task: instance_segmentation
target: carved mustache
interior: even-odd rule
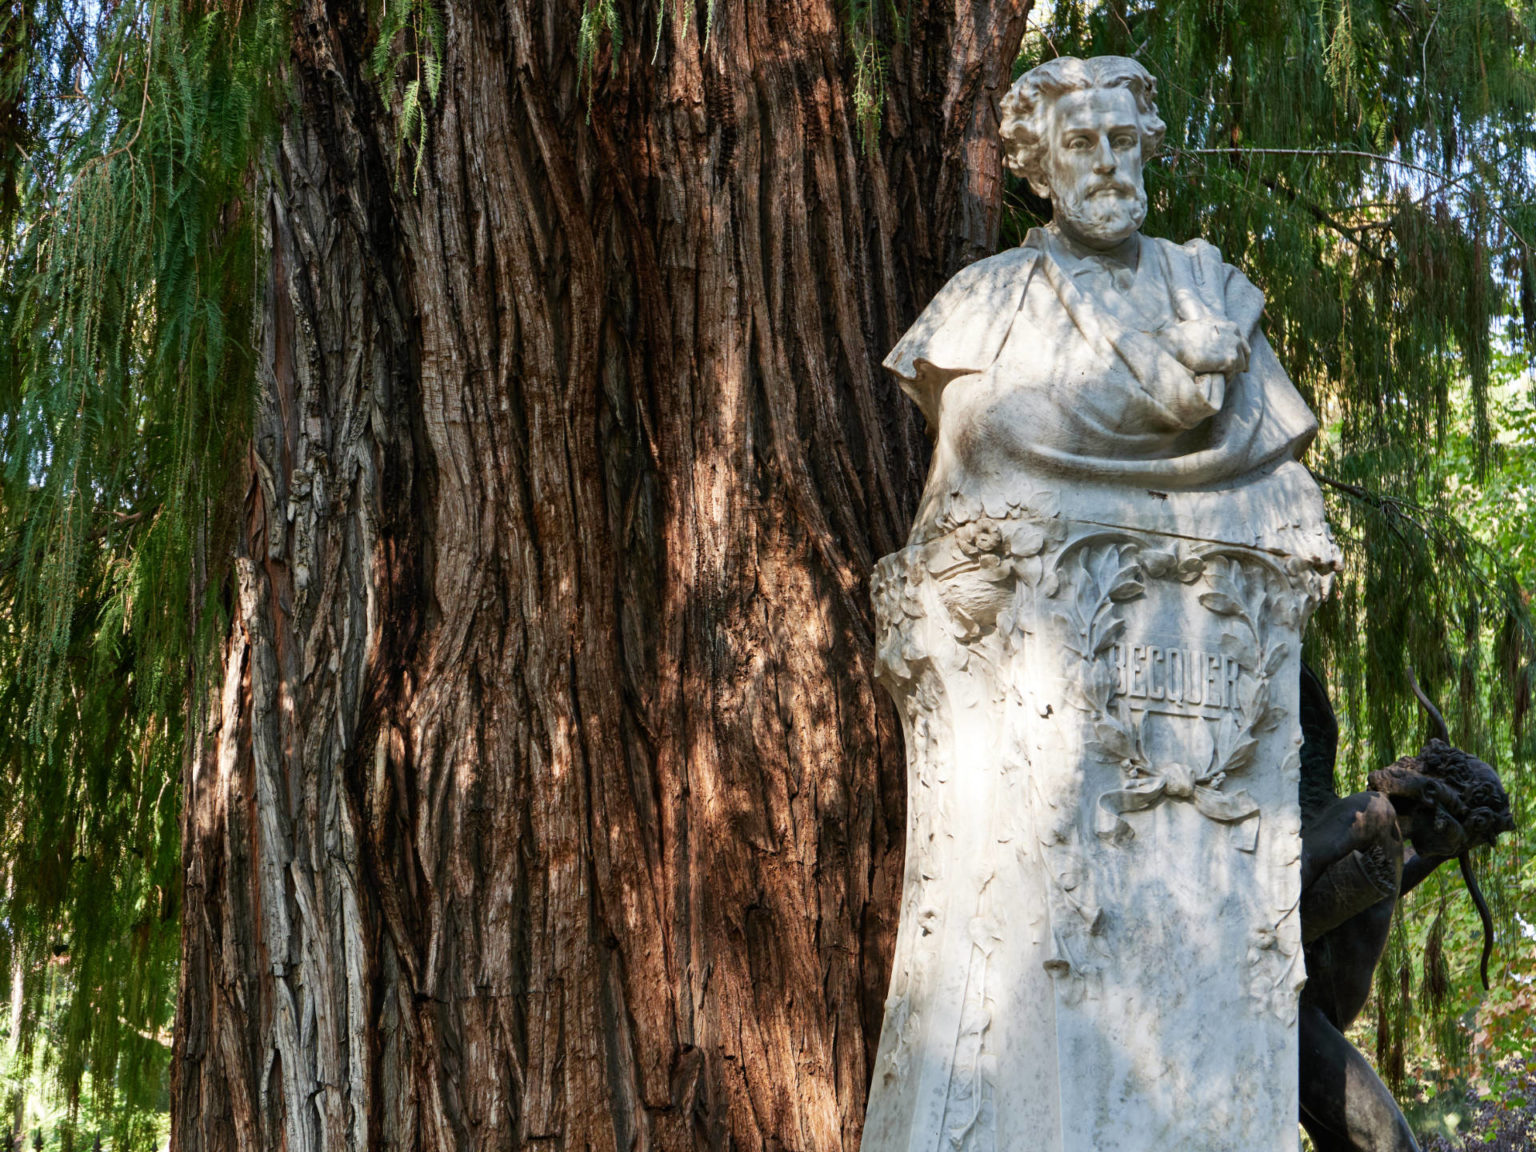
[[[1130,184],[1114,179],[1101,179],[1081,189],[1080,198],[1084,201],[1105,197],[1126,200],[1137,200],[1137,190]]]

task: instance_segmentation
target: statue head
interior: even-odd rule
[[[1498,836],[1515,828],[1508,796],[1496,771],[1483,761],[1437,738],[1430,740],[1416,757],[1405,757],[1388,767],[1368,774],[1369,788],[1387,795],[1397,809],[1407,837],[1422,852],[1451,855],[1467,848],[1492,845]]]
[[[1147,204],[1141,166],[1156,153],[1167,129],[1155,109],[1156,81],[1142,65],[1127,57],[1101,56],[1088,59],[1061,57],[1034,68],[1017,80],[1000,104],[1004,159],[1012,171],[1027,180],[1036,193],[1052,200],[1055,223],[1062,233],[1092,248],[1111,248],[1134,234],[1145,218]]]

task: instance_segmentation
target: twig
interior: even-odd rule
[[[1228,147],[1220,148],[1197,148],[1169,149],[1166,153],[1171,159],[1183,154],[1198,155],[1262,155],[1327,158],[1343,157],[1369,160],[1395,166],[1432,177],[1441,183],[1443,189],[1453,187],[1471,175],[1452,176],[1441,171],[1385,154],[1349,149],[1315,149],[1248,147]],[[1490,210],[1505,226],[1511,236],[1528,252],[1536,251],[1536,247],[1523,236],[1506,214],[1496,208]]]
[[[77,181],[92,164],[104,164],[120,153],[128,152],[136,142],[142,132],[149,102],[149,91],[153,68],[153,51],[159,11],[157,7],[151,9],[151,17],[145,52],[145,74],[142,92],[141,107],[134,133],[124,144],[112,149],[100,157],[94,157],[81,166],[80,172],[76,176]]]
[[[1449,180],[1450,176],[1440,171],[1384,154],[1348,149],[1310,149],[1255,147],[1224,147],[1220,148],[1195,148],[1173,149],[1169,153],[1175,155],[1184,153],[1197,154],[1229,155],[1235,153],[1250,155],[1277,155],[1326,158],[1347,157],[1377,161],[1408,169],[1443,180]]]
[[[1264,186],[1289,198],[1291,202],[1300,206],[1321,223],[1351,240],[1380,263],[1389,265],[1389,259],[1382,251],[1368,243],[1363,234],[1368,228],[1348,225],[1334,217],[1323,208],[1302,195],[1277,178],[1262,176],[1258,178]]]

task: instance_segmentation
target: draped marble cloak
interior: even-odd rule
[[[1095,504],[1123,502],[1126,492],[1152,490],[1165,505],[1144,515],[1170,525],[1179,519],[1231,520],[1201,514],[1214,501],[1238,500],[1254,517],[1249,540],[1301,526],[1315,533],[1322,523],[1321,496],[1296,460],[1317,434],[1316,420],[1286,375],[1261,331],[1264,295],[1208,242],[1196,239],[1182,245],[1144,235],[1130,293],[1095,291],[1072,272],[1077,261],[1054,231],[1037,227],[1020,246],[965,267],[946,284],[884,361],[936,430],[933,466],[912,535],[915,542],[935,535],[954,495],[997,503],[1027,474],[1058,490],[1077,489],[1080,508],[1093,518]],[[1190,372],[1158,341],[1157,332],[1178,320],[1227,319],[1246,335],[1251,348],[1248,369],[1231,380]],[[1300,513],[1277,525],[1258,522],[1277,508]],[[1331,543],[1320,537],[1301,549],[1331,556]]]

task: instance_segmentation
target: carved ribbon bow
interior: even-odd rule
[[[1132,780],[1126,787],[1105,792],[1099,797],[1096,830],[1097,837],[1119,845],[1134,837],[1134,832],[1123,817],[1126,813],[1150,810],[1166,799],[1190,801],[1203,816],[1222,823],[1237,824],[1257,814],[1260,808],[1245,789],[1226,793],[1219,788],[1223,773],[1216,772],[1200,775],[1183,764],[1173,763],[1157,775],[1143,775]],[[1256,841],[1257,824],[1238,846],[1250,851],[1249,844]]]

